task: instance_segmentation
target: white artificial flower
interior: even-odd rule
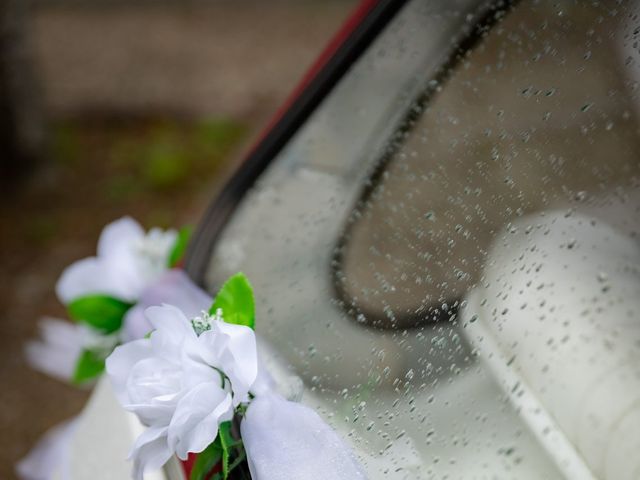
[[[134,412],[148,428],[135,442],[131,455],[134,460],[134,477],[140,480],[145,469],[159,469],[174,453],[184,460],[190,452],[199,453],[216,439],[219,424],[233,417],[234,407],[249,400],[249,391],[257,377],[257,358],[255,337],[251,328],[226,323],[204,315],[192,322],[176,307],[169,305],[148,308],[145,313],[154,330],[149,339],[142,339],[117,347],[106,361],[106,369],[111,379],[116,396],[125,409]],[[193,323],[199,324],[202,334],[196,334]]]
[[[348,480],[366,479],[366,475],[350,449],[332,428],[324,422],[314,410],[301,404],[289,401],[274,394],[256,397],[250,404],[241,425],[241,432],[252,480],[315,480],[319,479]]]
[[[75,262],[64,271],[56,286],[56,292],[61,302],[67,304],[77,298],[88,295],[103,294],[127,301],[135,302],[147,286],[158,278],[168,267],[168,257],[177,238],[177,233],[174,229],[165,231],[155,228],[146,233],[136,221],[129,217],[124,217],[106,226],[103,230],[99,239],[96,257],[91,257]]]
[[[69,381],[73,376],[79,356],[83,350],[87,349],[95,352],[104,359],[112,351],[119,341],[118,335],[105,335],[81,324],[76,324],[50,317],[44,317],[39,323],[41,339],[28,342],[25,346],[25,354],[27,362],[33,368],[60,380]]]

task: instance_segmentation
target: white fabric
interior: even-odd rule
[[[331,427],[324,422],[315,411],[301,404],[288,401],[276,395],[267,395],[256,398],[250,405],[241,426],[241,431],[253,480],[318,480],[322,479],[343,480],[352,480],[365,479],[366,475],[349,448]]]
[[[69,464],[70,458],[71,439],[78,425],[78,417],[75,417],[70,420],[58,425],[47,432],[39,441],[36,445],[16,466],[16,472],[19,478],[23,480],[51,480],[55,478],[58,480],[70,480]]]

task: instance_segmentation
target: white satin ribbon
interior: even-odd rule
[[[317,480],[321,479],[344,480],[366,479],[366,475],[351,450],[331,427],[325,423],[315,411],[304,405],[286,400],[274,394],[257,397],[250,405],[240,427],[251,474],[253,480]]]

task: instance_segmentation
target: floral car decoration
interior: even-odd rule
[[[49,318],[42,322],[42,339],[28,344],[26,350],[27,359],[34,368],[77,384],[93,380],[106,369],[115,396],[124,409],[136,415],[145,429],[132,446],[130,457],[133,461],[132,478],[142,480],[147,471],[159,469],[174,455],[184,461],[195,456],[195,461],[189,464],[190,480],[222,480],[230,477],[269,480],[332,478],[339,480],[365,479],[364,470],[336,432],[310,407],[283,398],[273,378],[260,364],[255,331],[255,303],[252,287],[244,273],[237,273],[226,281],[213,299],[190,281],[186,274],[177,268],[188,241],[188,231],[151,229],[147,234],[134,219],[125,217],[106,226],[100,237],[97,256],[78,261],[64,271],[55,289],[76,324]],[[82,415],[53,428],[16,467],[19,478],[57,479],[56,471],[69,471],[68,459],[73,437]]]

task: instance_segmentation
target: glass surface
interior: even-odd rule
[[[634,479],[640,476],[640,201],[640,100],[638,96],[640,23],[635,2],[522,1],[503,12],[484,2],[417,0],[409,3],[277,158],[245,198],[213,250],[205,284],[213,291],[230,274],[242,269],[253,281],[257,299],[257,326],[263,357],[285,393],[313,406],[350,442],[371,478]]]

